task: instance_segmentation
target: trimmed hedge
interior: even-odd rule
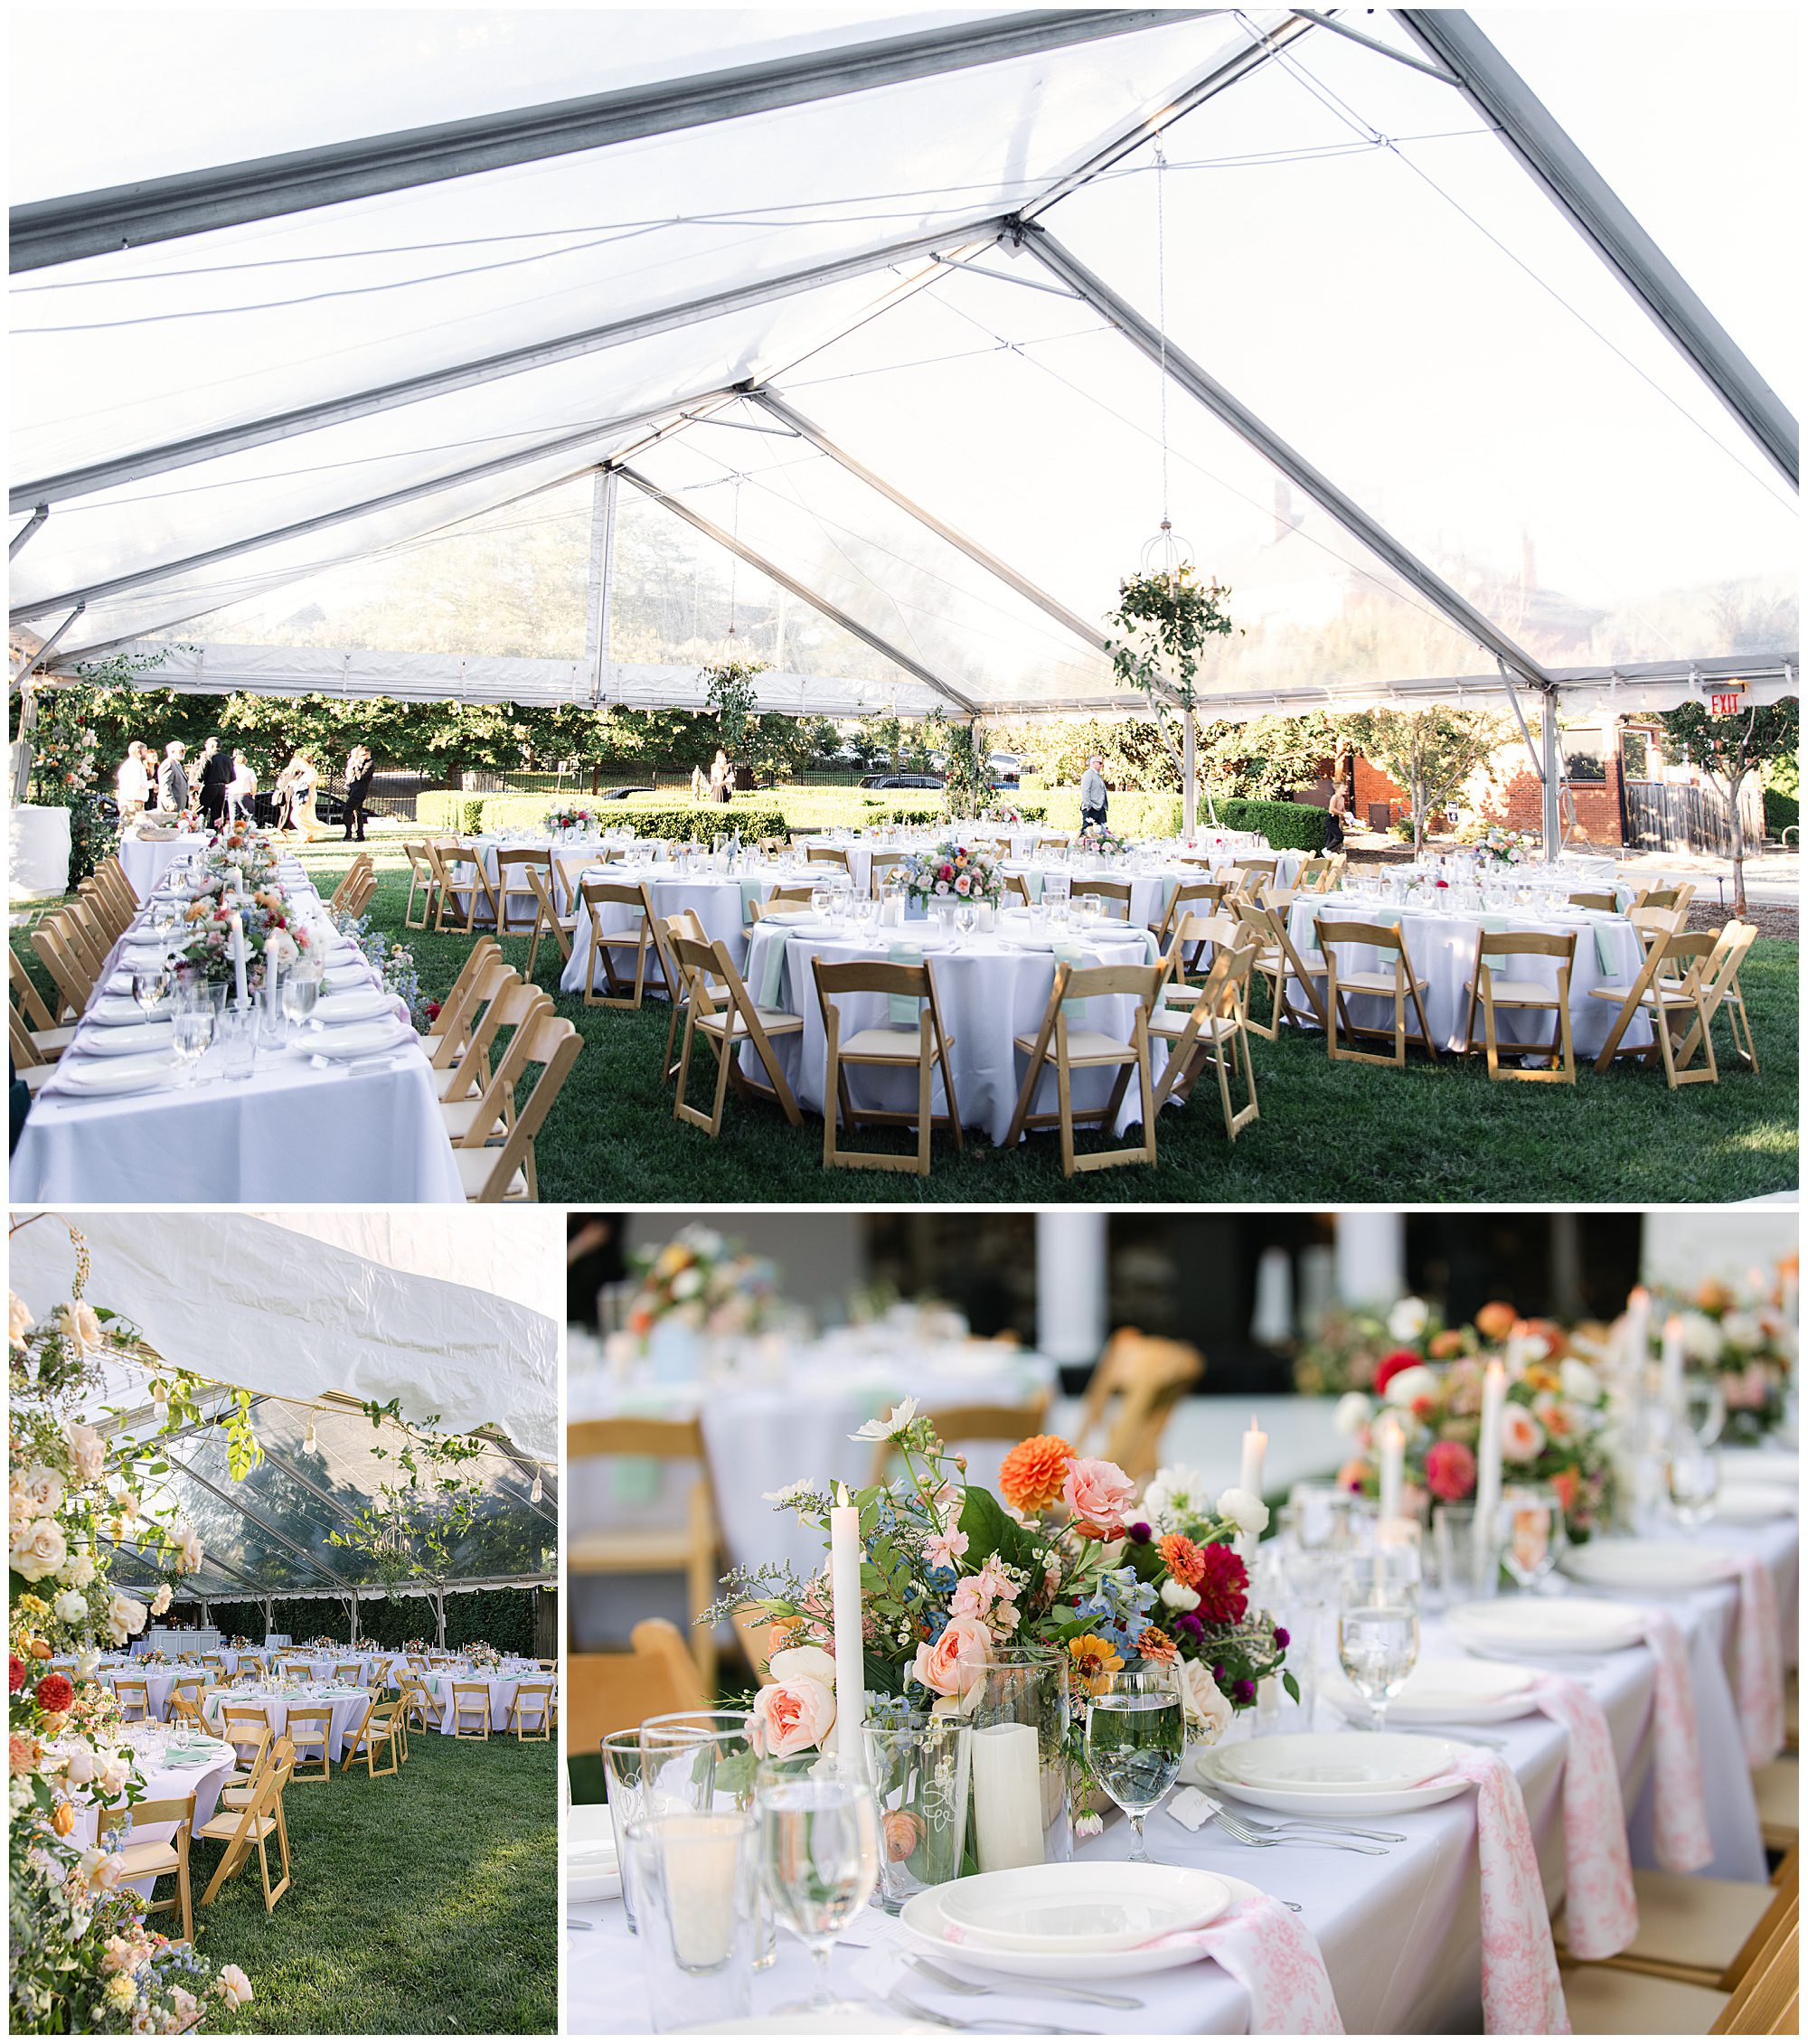
[[[534,1655],[536,1592],[516,1587],[447,1595],[446,1601],[447,1648],[486,1641],[506,1654]],[[404,1593],[392,1597],[361,1599],[359,1608],[362,1634],[387,1648],[400,1648],[410,1636],[433,1640],[437,1630],[431,1599]],[[325,1634],[343,1645],[350,1642],[350,1613],[337,1599],[277,1598],[274,1602],[274,1630],[297,1640]],[[239,1634],[261,1644],[265,1632],[261,1602],[209,1602],[211,1621],[229,1635]]]
[[[606,803],[577,794],[558,798],[531,794],[468,795],[457,790],[423,793],[417,800],[417,826],[424,832],[467,832],[530,826],[542,821],[554,807],[568,805],[592,808],[606,824],[631,822],[645,834],[672,839],[711,836],[723,821],[744,837],[782,834],[792,829],[866,828],[886,822],[935,825],[943,820],[939,805],[925,805],[925,790],[872,791],[841,788],[785,787],[737,796],[728,805],[693,805],[667,794],[636,795],[620,803]],[[1046,803],[1011,803],[1029,823],[1047,820]]]
[[[1763,792],[1765,827],[1766,837],[1779,838],[1784,828],[1799,826],[1799,798],[1766,787]]]
[[[1217,802],[1218,815],[1228,829],[1261,833],[1274,850],[1296,850],[1314,854],[1323,852],[1328,817],[1326,811],[1314,805],[1257,799],[1231,798]]]

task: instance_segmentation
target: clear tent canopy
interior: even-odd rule
[[[125,1316],[140,1336],[133,1356],[109,1355],[82,1416],[106,1434],[155,1446],[168,1467],[166,1503],[201,1536],[205,1560],[174,1587],[176,1601],[201,1604],[297,1597],[358,1601],[390,1596],[430,1597],[442,1617],[446,1595],[504,1586],[549,1587],[557,1583],[557,1324],[520,1299],[558,1297],[557,1229],[532,1249],[518,1232],[506,1259],[469,1228],[426,1229],[405,1217],[289,1213],[212,1216],[202,1230],[185,1216],[85,1214],[70,1217],[91,1266],[85,1299]],[[433,1507],[431,1482],[415,1498],[397,1499],[398,1454],[423,1431],[465,1435],[479,1451],[451,1472],[471,1490],[468,1506],[439,1529],[444,1555],[420,1541],[418,1506]],[[62,1216],[40,1215],[12,1234],[10,1284],[37,1314],[70,1297],[77,1248]],[[197,1421],[166,1433],[147,1389],[153,1375],[180,1368],[202,1378]],[[250,1419],[262,1458],[234,1474],[226,1423],[238,1389],[250,1392]],[[119,1580],[148,1589],[167,1578],[157,1556],[126,1538],[114,1548]],[[374,1419],[367,1403],[395,1410]]]
[[[677,10],[212,14],[202,65],[129,32],[97,89],[168,86],[161,119],[106,124],[99,191],[53,197],[56,164],[23,149],[14,226],[13,622],[27,649],[57,634],[52,668],[108,651],[163,652],[144,685],[643,706],[702,703],[698,665],[732,647],[767,661],[760,707],[795,714],[1116,712],[1141,707],[1113,677],[1103,620],[1164,516],[1230,595],[1238,630],[1206,664],[1200,713],[1220,718],[1416,700],[1663,708],[1735,678],[1759,702],[1796,690],[1794,288],[1742,286],[1619,126],[1574,137],[1549,108],[1572,94],[1561,52],[1507,13],[1203,9],[885,15]],[[1646,85],[1699,75],[1699,103],[1651,137],[1730,216],[1753,105],[1713,82],[1700,16],[1618,14],[1606,59]],[[1766,206],[1782,248],[1797,186],[1781,141]],[[1744,347],[1661,249],[1672,224]],[[1655,212],[1635,221],[1606,179],[1622,166]]]

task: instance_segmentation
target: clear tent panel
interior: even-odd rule
[[[1167,324],[1173,340],[1530,653],[1551,664],[1747,651],[1740,605],[1724,600],[1735,582],[1766,621],[1792,572],[1797,542],[1794,498],[1719,405],[1552,203],[1454,89],[1340,37],[1314,36],[1174,127],[1164,184]],[[1075,253],[1153,319],[1162,289],[1154,177],[1083,191],[1053,211],[1047,224]]]
[[[1163,436],[1172,523],[1201,570],[1228,586],[1238,631],[1210,654],[1201,681],[1206,690],[1439,676],[1488,670],[1474,644],[1364,546],[1285,483],[1269,463],[1172,383],[1085,306],[966,272],[940,282],[803,364],[780,394],[863,465],[978,542],[1097,630],[1116,604],[1119,580],[1139,570],[1163,516]],[[1042,278],[1038,265],[993,257],[988,266],[1012,278]],[[1112,683],[1106,669],[1103,694],[1131,707],[1139,699]]]
[[[1164,27],[339,204],[32,273],[16,288],[16,368],[39,394],[18,474],[261,416],[541,340],[1009,212],[1072,169],[1246,35],[1228,16]],[[566,79],[568,95],[617,83],[606,60]],[[87,415],[88,392],[108,391],[105,418]]]

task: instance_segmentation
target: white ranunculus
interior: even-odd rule
[[[918,1401],[913,1398],[895,1406],[887,1418],[868,1420],[851,1438],[856,1440],[883,1440],[892,1438],[905,1431],[915,1420],[918,1408]]]
[[[1427,1306],[1424,1301],[1412,1295],[1398,1301],[1389,1312],[1387,1323],[1389,1335],[1398,1342],[1416,1341],[1424,1331],[1429,1317]]]
[[[90,1552],[85,1549],[78,1549],[72,1552],[59,1572],[61,1580],[71,1587],[79,1589],[85,1587],[93,1581],[96,1572],[96,1564]]]
[[[83,1743],[76,1743],[63,1757],[62,1770],[65,1780],[72,1787],[81,1786],[93,1780],[96,1771],[96,1762],[92,1749]]]
[[[14,1347],[23,1347],[25,1337],[33,1324],[33,1316],[29,1308],[17,1295],[9,1291],[9,1343]]]
[[[65,1589],[55,1597],[52,1606],[55,1615],[63,1625],[75,1625],[86,1615],[86,1599],[78,1592],[72,1589]]]
[[[1269,1510],[1258,1496],[1239,1487],[1233,1486],[1221,1493],[1217,1501],[1217,1512],[1220,1518],[1229,1520],[1241,1531],[1258,1537],[1267,1528],[1270,1518]]]
[[[33,1520],[12,1546],[9,1558],[11,1568],[27,1581],[35,1582],[55,1573],[62,1565],[67,1554],[67,1541],[61,1528],[52,1519]]]
[[[1426,1365],[1419,1364],[1400,1371],[1388,1382],[1384,1395],[1387,1403],[1408,1408],[1416,1399],[1435,1395],[1438,1385],[1437,1375]]]
[[[1234,1711],[1202,1663],[1183,1660],[1180,1665],[1187,1733],[1195,1743],[1216,1745],[1233,1719]]]
[[[115,1644],[119,1644],[144,1626],[149,1615],[144,1604],[116,1591],[110,1601],[108,1613],[108,1629]]]
[[[1159,1593],[1162,1603],[1178,1612],[1189,1612],[1197,1608],[1201,1601],[1198,1592],[1174,1578],[1170,1578],[1163,1582]]]
[[[1600,1378],[1591,1366],[1572,1357],[1566,1357],[1560,1365],[1561,1386],[1564,1397],[1573,1402],[1592,1405],[1599,1399],[1602,1389]]]
[[[833,1690],[836,1672],[833,1659],[826,1651],[816,1645],[805,1644],[782,1650],[771,1657],[768,1665],[768,1681],[782,1684],[802,1680],[816,1681]]]
[[[1344,1394],[1339,1400],[1334,1413],[1334,1426],[1337,1432],[1346,1437],[1354,1438],[1368,1426],[1373,1415],[1373,1403],[1363,1392],[1352,1390]]]
[[[78,1302],[62,1307],[59,1315],[61,1330],[64,1337],[84,1351],[99,1348],[102,1339],[101,1325],[93,1309],[84,1303]]]
[[[172,1599],[172,1590],[168,1584],[160,1585],[152,1600],[149,1615],[162,1616],[169,1609]]]

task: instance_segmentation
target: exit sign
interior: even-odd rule
[[[1742,696],[1739,692],[1714,692],[1709,698],[1710,713],[1718,717],[1731,717],[1738,715],[1744,707]]]

